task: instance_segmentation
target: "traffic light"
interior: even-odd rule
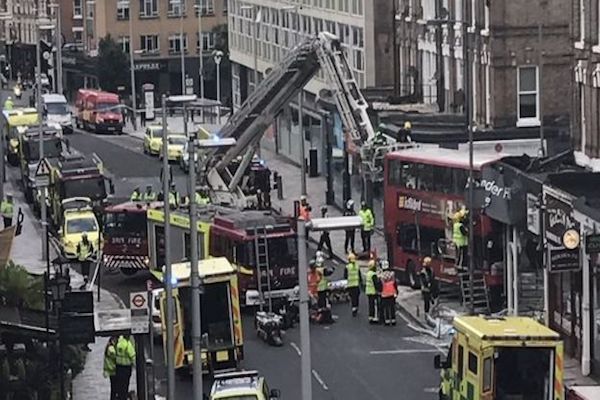
[[[51,67],[51,62],[53,53],[52,52],[52,45],[44,40],[40,40],[41,72],[48,75],[48,73]]]

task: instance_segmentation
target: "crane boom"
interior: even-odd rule
[[[321,32],[317,37],[311,38],[293,48],[280,63],[269,72],[261,83],[257,85],[238,111],[234,113],[221,130],[219,136],[223,138],[235,138],[236,144],[230,147],[218,147],[210,150],[206,158],[207,181],[218,203],[234,205],[241,208],[249,208],[257,203],[241,187],[242,176],[252,160],[252,156],[265,131],[294,96],[322,69],[345,128],[346,140],[350,140],[363,152],[364,148],[369,148],[375,133],[367,114],[368,104],[360,91],[338,37],[328,32]],[[230,170],[232,160],[241,160],[234,171]]]

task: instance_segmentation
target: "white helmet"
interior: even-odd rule
[[[349,199],[346,204],[347,209],[348,208],[352,208],[354,205],[354,200],[350,199]]]

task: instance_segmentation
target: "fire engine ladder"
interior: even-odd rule
[[[479,271],[473,271],[473,290],[471,293],[471,283],[469,271],[462,270],[458,273],[463,307],[469,308],[471,304],[471,300],[472,298],[474,311],[481,314],[487,314],[490,312],[489,297],[487,288],[485,281],[483,272]]]
[[[268,300],[268,311],[272,313],[271,282],[271,273],[269,259],[267,232],[267,226],[255,226],[254,230],[255,250],[256,262],[257,284],[260,301],[260,311],[262,311],[265,303],[265,293],[267,294]]]

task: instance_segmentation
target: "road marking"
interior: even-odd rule
[[[422,390],[426,393],[438,393],[439,391],[439,387],[428,387],[430,388],[425,388]]]
[[[388,350],[370,351],[369,354],[374,355],[400,354],[409,354],[432,353],[436,353],[440,350],[434,349],[398,349],[396,350]]]
[[[312,374],[317,381],[322,387],[325,391],[328,391],[328,387],[315,369],[312,369]]]
[[[300,349],[294,342],[290,342],[290,346],[297,352],[298,356],[301,356],[302,353]]]

